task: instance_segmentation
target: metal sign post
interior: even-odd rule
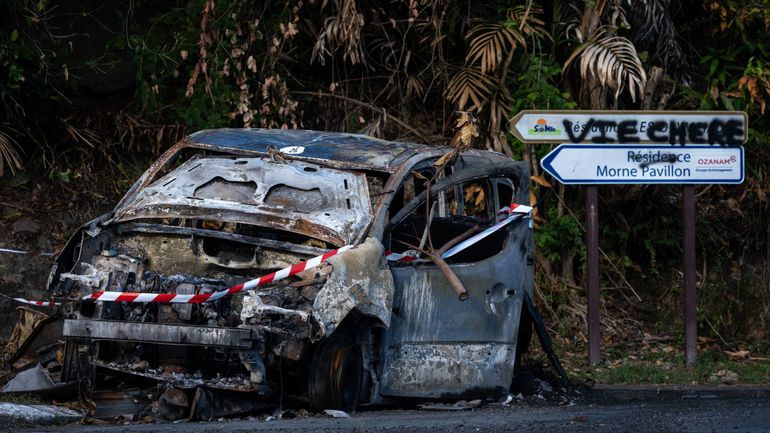
[[[684,296],[685,340],[685,360],[688,365],[692,365],[697,359],[697,306],[696,289],[696,254],[695,205],[694,185],[684,185],[683,190],[683,260]]]
[[[586,188],[586,260],[587,276],[586,280],[588,303],[587,307],[588,339],[588,357],[590,365],[597,365],[601,360],[601,333],[600,310],[599,266],[598,243],[599,234],[598,223],[598,189],[596,185],[591,185]]]
[[[589,362],[592,366],[600,361],[601,347],[599,302],[598,217],[597,184],[683,184],[683,214],[685,357],[688,364],[694,363],[697,357],[696,259],[695,250],[695,184],[738,184],[744,181],[744,151],[742,145],[748,139],[748,122],[746,113],[715,111],[582,111],[556,110],[544,111],[524,110],[511,119],[511,133],[524,143],[563,143],[542,159],[541,165],[545,171],[564,184],[587,184],[586,197],[586,239],[587,253],[586,274]]]

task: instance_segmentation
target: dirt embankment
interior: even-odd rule
[[[63,247],[69,237],[81,225],[111,208],[119,197],[112,195],[106,197],[97,185],[84,179],[75,183],[61,184],[45,179],[31,181],[32,176],[21,176],[16,178],[3,178],[0,183],[0,247],[37,252],[51,252]],[[38,300],[46,298],[45,286],[54,257],[31,254],[27,255],[0,253],[0,294]],[[20,304],[6,298],[0,298],[0,341],[8,338],[17,319],[16,309]]]

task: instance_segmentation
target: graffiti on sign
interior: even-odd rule
[[[517,114],[512,120],[512,133],[521,141],[527,143],[588,143],[659,144],[682,145],[690,144],[720,146],[739,146],[747,140],[747,116],[741,112],[693,112],[671,111],[667,112],[609,111],[532,111],[526,110]]]
[[[595,132],[590,141],[594,143],[639,143],[646,137],[650,142],[675,144],[684,145],[685,143],[736,146],[742,144],[744,135],[743,124],[735,119],[724,121],[715,118],[710,122],[679,122],[671,121],[667,123],[663,121],[657,122],[639,122],[635,120],[629,120],[620,122],[592,119],[582,125],[564,119],[563,124],[571,142],[580,143],[584,141],[590,132]]]

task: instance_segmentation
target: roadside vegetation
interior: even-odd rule
[[[598,366],[591,368],[585,366],[585,354],[561,352],[561,360],[572,380],[581,384],[599,383],[604,384],[708,385],[753,385],[770,383],[770,362],[768,358],[751,356],[746,353],[736,353],[722,350],[715,347],[700,347],[698,360],[692,366],[686,367],[682,350],[678,347],[665,345],[660,347],[650,347],[634,352],[625,352],[610,348],[607,352],[608,361]],[[544,354],[534,355],[527,361],[546,369]]]
[[[586,372],[583,219],[583,190],[562,186],[542,173],[537,161],[551,149],[550,145],[523,145],[508,133],[508,119],[523,109],[743,110],[749,114],[746,179],[742,185],[697,188],[699,333],[705,340],[700,361],[692,370],[682,368],[681,188],[674,186],[621,186],[600,188],[602,323],[606,363],[589,373],[599,382],[699,382],[714,368],[733,371],[744,381],[770,383],[770,222],[767,196],[770,182],[770,0],[710,0],[706,2],[658,0],[537,1],[371,0],[204,0],[160,2],[146,0],[61,2],[53,0],[8,0],[0,5],[0,223],[4,228],[30,216],[43,223],[58,246],[69,229],[110,206],[157,155],[184,135],[203,128],[232,127],[298,128],[358,132],[384,138],[443,144],[451,140],[457,111],[472,113],[480,132],[473,145],[530,161],[533,197],[550,194],[536,217],[538,303],[561,351],[576,373]],[[64,207],[76,214],[72,221],[51,220]],[[741,359],[725,353],[747,352]]]

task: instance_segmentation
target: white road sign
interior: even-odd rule
[[[541,160],[542,168],[562,183],[568,184],[738,184],[744,181],[744,147],[696,146],[644,145],[632,144],[610,145],[595,145],[561,144]]]
[[[555,110],[545,111],[525,110],[518,113],[511,121],[513,135],[521,141],[527,143],[640,143],[663,144],[700,144],[737,146],[746,142],[747,138],[748,122],[746,112],[695,111],[589,111]]]

